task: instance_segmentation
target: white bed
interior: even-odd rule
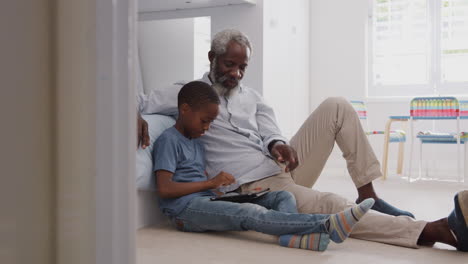
[[[157,137],[166,129],[173,125],[175,121],[172,117],[154,114],[155,115],[144,115],[142,116],[149,124],[150,146],[144,150],[140,148],[137,150],[136,159],[136,184],[138,189],[137,208],[137,227],[141,228],[146,226],[157,225],[168,223],[168,218],[160,212],[157,200],[155,184],[155,179],[153,173],[153,163],[152,156],[153,144]]]

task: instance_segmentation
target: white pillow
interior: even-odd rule
[[[156,190],[155,179],[153,171],[153,145],[155,141],[163,131],[175,124],[175,120],[173,117],[162,115],[154,114],[152,115],[142,115],[143,119],[147,120],[150,139],[150,145],[146,149],[138,148],[136,155],[136,178],[137,186],[139,190]]]

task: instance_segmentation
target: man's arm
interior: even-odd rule
[[[149,146],[150,142],[150,139],[148,129],[148,123],[142,118],[140,113],[138,113],[137,116],[137,148],[141,145],[142,148],[144,149]]]
[[[176,198],[184,196],[189,194],[207,190],[214,189],[231,184],[235,182],[235,178],[230,174],[223,172],[219,173],[216,177],[206,181],[196,182],[176,182],[172,181],[173,173],[165,170],[156,170],[157,188],[160,198]]]
[[[288,142],[286,138],[282,136],[279,127],[278,127],[273,109],[264,102],[262,98],[258,94],[257,109],[256,118],[259,132],[263,140],[264,144],[264,151],[268,153],[278,161],[278,162],[286,164],[286,172],[292,171],[299,165],[296,151],[292,147],[288,145]]]
[[[140,93],[137,99],[140,113],[145,114],[161,114],[165,115],[176,116],[178,112],[177,109],[177,99],[178,93],[181,88],[181,85],[175,84],[163,89],[154,89],[147,95]]]
[[[148,125],[146,121],[141,117],[141,113],[148,114],[161,114],[165,115],[176,116],[178,112],[177,109],[177,94],[181,87],[180,85],[176,84],[162,90],[153,90],[149,95],[145,95],[141,87],[137,94],[138,113],[137,118],[137,149],[140,145],[144,149],[150,145],[150,139],[148,129]]]

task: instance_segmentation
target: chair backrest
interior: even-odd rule
[[[410,116],[414,119],[457,119],[459,116],[459,101],[454,97],[417,97],[411,100],[410,107]]]
[[[468,119],[468,100],[460,100],[459,103],[460,115],[460,119]]]
[[[351,104],[357,113],[359,117],[359,119],[366,120],[367,118],[367,109],[365,103],[362,101],[357,101],[354,100],[350,101]]]

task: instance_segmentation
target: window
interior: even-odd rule
[[[369,83],[368,96],[407,96],[430,95],[468,95],[468,0],[371,0],[371,7],[372,13],[369,17]]]

